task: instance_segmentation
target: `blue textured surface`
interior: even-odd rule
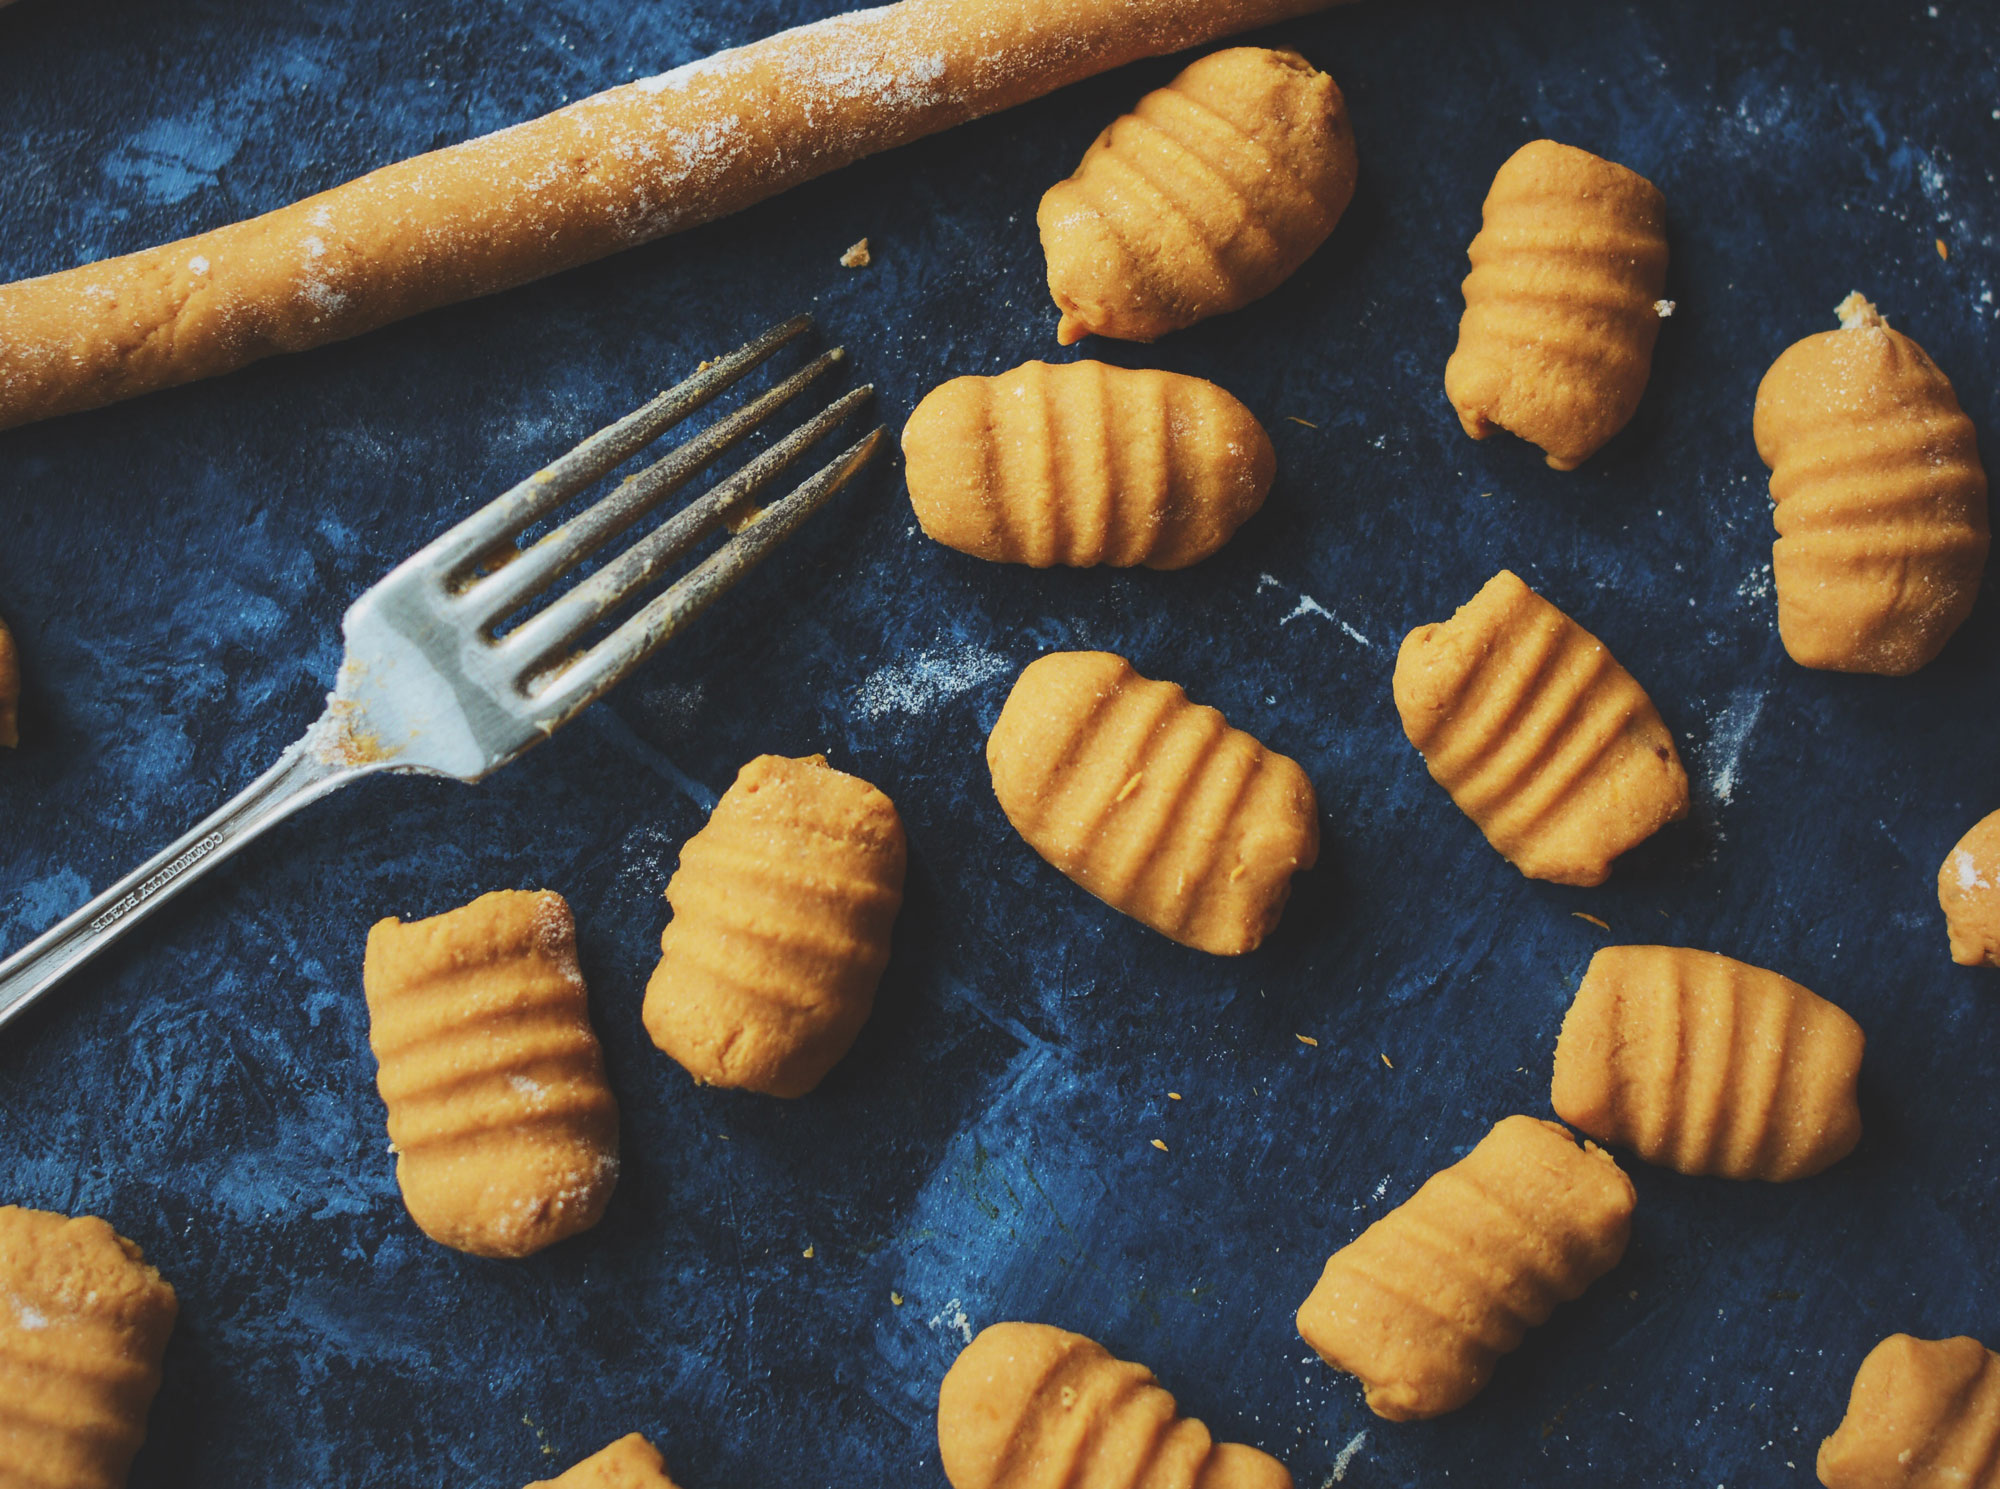
[[[1950,965],[1932,879],[1952,840],[1999,801],[2000,628],[1989,596],[1940,661],[1911,681],[1834,677],[1793,667],[1775,637],[1764,475],[1748,436],[1752,393],[1768,362],[1858,286],[1944,366],[1993,451],[2000,14],[1990,5],[1442,0],[1362,6],[1279,28],[1347,90],[1363,157],[1361,192],[1330,246],[1268,301],[1159,345],[1080,351],[1214,376],[1267,421],[1281,462],[1270,504],[1218,557],[1183,575],[988,568],[922,538],[891,469],[869,480],[608,703],[480,789],[392,777],[364,783],[280,830],[0,1039],[0,1199],[107,1216],[174,1280],[184,1309],[134,1486],[516,1486],[639,1428],[689,1487],[939,1483],[931,1412],[963,1330],[1013,1316],[1063,1323],[1153,1366],[1191,1412],[1286,1459],[1302,1484],[1805,1484],[1864,1350],[1891,1330],[2000,1338],[2000,975]],[[892,424],[940,379],[1056,355],[1032,209],[1103,123],[1178,66],[1161,60],[862,165],[732,220],[515,293],[123,407],[0,435],[0,594],[29,674],[22,751],[0,762],[0,944],[18,944],[251,777],[309,720],[337,665],[336,620],[352,595],[439,526],[685,369],[805,305],[879,385]],[[1848,1008],[1868,1030],[1862,1148],[1829,1174],[1788,1189],[1690,1180],[1631,1163],[1642,1200],[1627,1261],[1528,1342],[1470,1408],[1430,1425],[1383,1425],[1298,1341],[1290,1318],[1328,1254],[1511,1111],[1544,1113],[1554,1032],[1589,954],[1610,939],[1695,944],[1783,970]],[[357,172],[835,8],[823,0],[583,0],[415,10],[381,0],[30,0],[0,13],[0,277],[44,272],[269,208]],[[576,909],[595,1016],[624,1113],[624,1180],[597,1231],[520,1265],[464,1259],[420,1237],[397,1199],[358,988],[365,928],[507,886],[560,888]],[[1266,949],[1235,962],[1178,949],[1073,889],[1012,835],[991,798],[980,747],[1015,670],[1048,647],[1116,648],[1302,762],[1319,789],[1327,849]],[[751,754],[818,750],[888,791],[911,830],[911,888],[875,1018],[821,1091],[796,1104],[699,1089],[646,1042],[637,1017],[677,847]],[[1446,614],[1505,564],[1595,630],[1651,691],[1691,763],[1697,807],[1591,892],[1524,882],[1431,784],[1395,722],[1388,676],[1403,631]],[[1467,442],[1440,393],[1468,242],[1490,174],[1516,145],[1544,133],[1630,163],[1667,193],[1676,301],[1635,426],[1575,475],[1513,441]],[[865,233],[874,268],[835,264]]]

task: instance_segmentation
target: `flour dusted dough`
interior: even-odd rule
[[[2000,966],[2000,810],[1977,822],[1954,846],[1938,872],[1939,902],[1946,916],[1950,950],[1954,962],[1968,966]]]
[[[505,289],[734,212],[860,158],[1028,100],[1111,68],[1322,8],[1338,0],[907,0],[806,25],[592,97],[500,132],[395,164],[269,214],[159,247],[0,288],[0,428],[92,407],[359,334],[424,310]]]
[[[0,1206],[0,1489],[121,1489],[146,1431],[148,1409],[160,1384],[163,1354],[178,1311],[175,1292],[144,1259],[138,1246],[120,1236],[103,1219]]]
[[[588,1012],[569,907],[556,892],[498,891],[445,914],[414,923],[385,919],[370,930],[363,969],[372,1044],[405,1206],[422,1231],[444,1245],[484,1257],[521,1258],[596,1224],[619,1174],[617,1112]]]

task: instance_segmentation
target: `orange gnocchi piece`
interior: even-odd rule
[[[1580,886],[1603,883],[1615,858],[1689,810],[1689,783],[1671,736],[1646,692],[1594,636],[1508,571],[1501,571],[1448,621],[1417,627],[1401,643],[1392,688],[1406,736],[1422,755],[1430,773],[1500,852],[1527,877]]]
[[[1623,1258],[1636,1196],[1630,1180],[1607,1155],[1589,1143],[1580,1148],[1561,1125],[1512,1115],[1496,1125],[1464,1159],[1434,1175],[1404,1204],[1385,1215],[1333,1256],[1296,1316],[1300,1335],[1328,1364],[1360,1378],[1369,1410],[1391,1421],[1430,1418],[1462,1407],[1485,1387],[1499,1358],[1519,1346],[1528,1329],[1544,1323],[1559,1303],[1574,1300]]]
[[[1474,440],[1504,429],[1541,447],[1555,470],[1573,470],[1628,424],[1644,392],[1661,321],[1668,254],[1663,196],[1653,184],[1627,168],[1573,147],[1542,139],[1525,145],[1500,166],[1484,204],[1482,226],[1470,246],[1459,340],[1445,370],[1445,393]]]
[[[1898,1333],[1884,1340],[1864,1359],[1855,1379],[1847,1412],[1835,1433],[1823,1441],[1817,1457],[1817,1476],[1826,1489],[1991,1489],[2000,1484],[2000,1357],[1969,1336],[1933,1341]]]
[[[1032,565],[1185,567],[1213,554],[1261,507],[1275,474],[1275,455],[1267,434],[1249,410],[1221,388],[1198,378],[1149,369],[1126,369],[1086,361],[1061,365],[1031,362],[996,377],[957,377],[928,394],[908,421],[902,440],[911,501],[923,529],[933,539],[982,559]]]
[[[1901,676],[1932,661],[1973,608],[1990,547],[1986,482],[1972,423],[1961,409],[1948,379],[1913,340],[1894,329],[1857,292],[1839,306],[1841,329],[1809,336],[1783,352],[1759,384],[1753,430],[1759,455],[1770,469],[1776,531],[1772,566],[1781,639],[1793,660],[1812,668]]]
[[[573,918],[561,894],[499,890],[443,915],[409,924],[390,917],[371,928],[363,967],[371,1036],[402,1197],[418,1228],[443,1245],[484,1257],[521,1258],[589,1228],[601,1218],[618,1176],[618,1120],[577,961]]]
[[[27,1489],[121,1489],[146,1433],[148,1411],[160,1384],[162,1358],[178,1312],[175,1291],[143,1257],[140,1247],[120,1236],[103,1219],[0,1206],[0,1484]]]
[[[554,1479],[532,1482],[524,1489],[676,1489],[666,1470],[663,1457],[643,1435],[635,1432],[627,1435],[572,1467]]]
[[[867,782],[830,768],[822,755],[794,759],[765,754],[745,765],[702,829],[686,842],[665,893],[674,913],[661,938],[662,955],[646,989],[642,1018],[653,1041],[701,1083],[794,1098],[810,1092],[849,1049],[872,1009],[875,990],[890,955],[892,927],[902,902],[907,850],[901,819],[889,798]]]
[[[1229,725],[1217,710],[1192,703],[1179,685],[1143,678],[1124,658],[1104,652],[1060,652],[1041,657],[1019,676],[988,739],[986,753],[996,796],[1009,821],[1036,852],[1091,894],[1183,945],[1225,956],[1251,951],[1275,928],[1289,894],[1292,875],[1314,864],[1319,846],[1314,789],[1297,763]]]
[[[1952,960],[1966,966],[2000,966],[2000,810],[1977,822],[1955,845],[1938,872],[1939,901],[1946,918]]]
[[[1601,1141],[1631,1148],[1647,1161],[1688,1174],[1785,1182],[1816,1174],[1852,1152],[1862,1133],[1856,1086],[1866,1038],[1844,1011],[1782,975],[1704,951],[1662,946],[1618,946],[1596,952],[1563,1024],[1555,1055],[1551,1102],[1561,1120]]]
[[[1216,1443],[1202,1422],[1180,1416],[1174,1399],[1144,1366],[1120,1360],[1087,1337],[1042,1324],[1007,1322],[986,1327],[960,1354],[940,1385],[938,1439],[946,1477],[954,1489],[1140,1489],[1292,1489],[1292,1476],[1274,1457],[1242,1444]]]
[[[1052,297],[1061,312],[1057,340],[1068,346],[1090,334],[1143,342],[1249,303],[1278,287],[1327,239],[1352,198],[1358,171],[1352,128],[1339,87],[1294,51],[1239,47],[1203,56],[1108,127],[1089,148],[1075,173],[1044,194],[1037,216]]]

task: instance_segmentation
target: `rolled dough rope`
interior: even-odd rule
[[[1338,0],[906,0],[813,23],[590,97],[535,120],[393,165],[271,213],[141,252],[0,287],[0,428],[96,406],[356,335],[430,308],[502,290],[734,212],[860,158],[1040,96],[1116,66],[1326,7]]]

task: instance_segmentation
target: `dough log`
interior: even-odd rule
[[[268,214],[134,254],[0,287],[0,428],[93,407],[360,334],[421,311],[506,289],[731,213],[861,158],[1032,99],[1098,72],[1323,8],[1338,0],[906,0],[804,26],[582,100],[538,119],[396,164]]]

